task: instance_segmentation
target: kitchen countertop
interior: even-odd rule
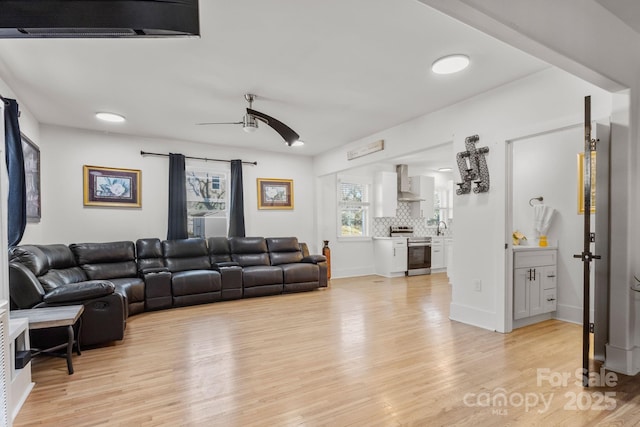
[[[406,240],[408,238],[406,237],[400,237],[402,236],[395,237],[384,236],[380,237],[373,237],[374,240],[389,240],[398,239],[402,239]]]

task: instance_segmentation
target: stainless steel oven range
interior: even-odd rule
[[[431,274],[431,246],[432,238],[423,236],[421,237],[414,236],[414,232],[413,227],[405,226],[395,226],[390,228],[390,236],[393,237],[399,236],[403,237],[407,237],[408,254],[407,271],[407,276]]]
[[[408,262],[407,275],[409,276],[425,274],[431,274],[431,237],[408,237]]]

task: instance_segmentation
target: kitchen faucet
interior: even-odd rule
[[[444,225],[444,229],[447,229],[447,226],[445,222],[444,221],[440,221],[437,226],[437,236],[443,235],[445,233],[440,230],[440,224],[442,224]]]

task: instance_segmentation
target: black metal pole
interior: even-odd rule
[[[205,161],[226,162],[230,164],[231,160],[217,159],[198,157],[185,156],[185,158],[190,159],[201,160]],[[146,152],[141,150],[140,153],[142,156],[147,155],[157,156],[164,157],[169,157],[169,155],[160,153]],[[254,162],[242,161],[243,164],[257,165],[257,161]]]
[[[591,134],[591,101],[590,96],[585,96],[585,135],[584,164],[584,241],[583,255],[590,254],[591,235],[591,195],[592,191],[591,186],[591,153],[592,149]],[[589,360],[590,338],[590,263],[591,259],[583,256],[583,328],[582,341],[583,386],[588,388],[589,380]]]

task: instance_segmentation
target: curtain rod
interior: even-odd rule
[[[231,160],[215,159],[206,158],[202,157],[197,157],[185,156],[186,159],[191,159],[209,161],[222,162],[226,162],[230,164]],[[156,153],[150,152],[140,151],[141,156],[148,155],[165,157],[169,157],[169,154]],[[242,161],[243,164],[257,165],[257,161],[253,162]]]

